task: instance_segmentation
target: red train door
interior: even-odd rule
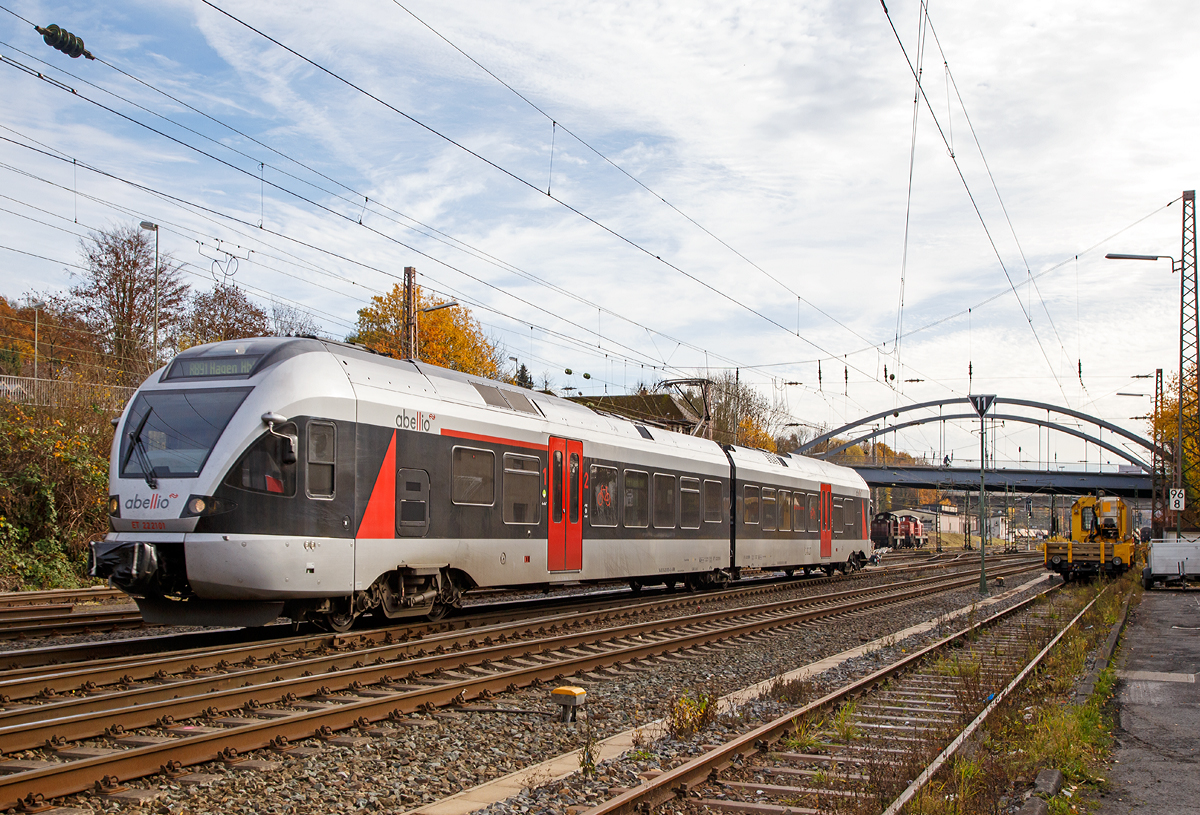
[[[548,489],[549,507],[548,542],[548,571],[577,571],[582,569],[582,508],[583,502],[582,445],[580,441],[551,437],[549,441]]]
[[[831,484],[821,484],[820,517],[820,557],[825,558],[832,557],[832,514],[833,504]]]

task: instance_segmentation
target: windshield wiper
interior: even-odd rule
[[[138,458],[138,465],[146,482],[151,489],[156,489],[158,483],[141,435],[145,425],[153,412],[153,406],[148,406],[147,412],[139,422],[135,431],[126,435],[130,441],[130,447],[121,466],[122,472],[128,466],[130,458],[136,453]]]

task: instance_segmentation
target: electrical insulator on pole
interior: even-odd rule
[[[84,56],[91,60],[96,59],[85,47],[84,40],[68,31],[54,24],[47,27],[34,26],[42,36],[45,43],[54,48],[73,58]]]

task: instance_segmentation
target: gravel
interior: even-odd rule
[[[249,757],[279,763],[271,770],[245,770],[216,761],[187,769],[214,777],[194,786],[160,776],[129,782],[129,787],[162,792],[155,801],[140,803],[119,802],[91,793],[70,796],[59,803],[86,810],[137,813],[364,813],[405,811],[583,746],[588,721],[563,726],[550,716],[557,711],[546,687],[499,694],[485,704],[497,712],[441,712],[382,727],[356,746],[329,746],[312,739],[301,745],[321,752],[302,756],[259,751]],[[608,677],[576,677],[569,680],[588,689],[590,726],[597,741],[661,717],[671,702],[685,692],[721,695],[968,605],[979,598],[976,590],[964,590],[823,621],[813,621],[794,631],[759,634],[731,641],[723,647],[654,659],[614,671]],[[595,776],[575,775],[528,788],[519,796],[488,807],[490,813],[561,813],[601,801],[615,788],[636,785],[639,773],[669,768],[700,752],[700,743],[717,743],[794,708],[767,698],[747,704],[689,741],[661,739],[642,750],[601,765]],[[813,689],[830,688],[878,668],[902,650],[910,652],[962,625],[959,621],[842,664],[811,681]],[[872,575],[863,579],[872,583],[888,578]],[[829,587],[809,586],[808,591],[829,591]]]

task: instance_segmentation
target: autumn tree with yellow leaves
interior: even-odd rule
[[[503,379],[502,365],[506,358],[506,352],[499,342],[486,335],[481,325],[463,305],[420,314],[421,310],[441,303],[417,286],[414,291],[414,309],[417,313],[417,338],[416,353],[411,355],[427,363],[491,379]],[[401,359],[409,356],[405,319],[404,288],[397,283],[389,293],[373,297],[369,305],[358,311],[357,333],[346,339],[382,353]]]

